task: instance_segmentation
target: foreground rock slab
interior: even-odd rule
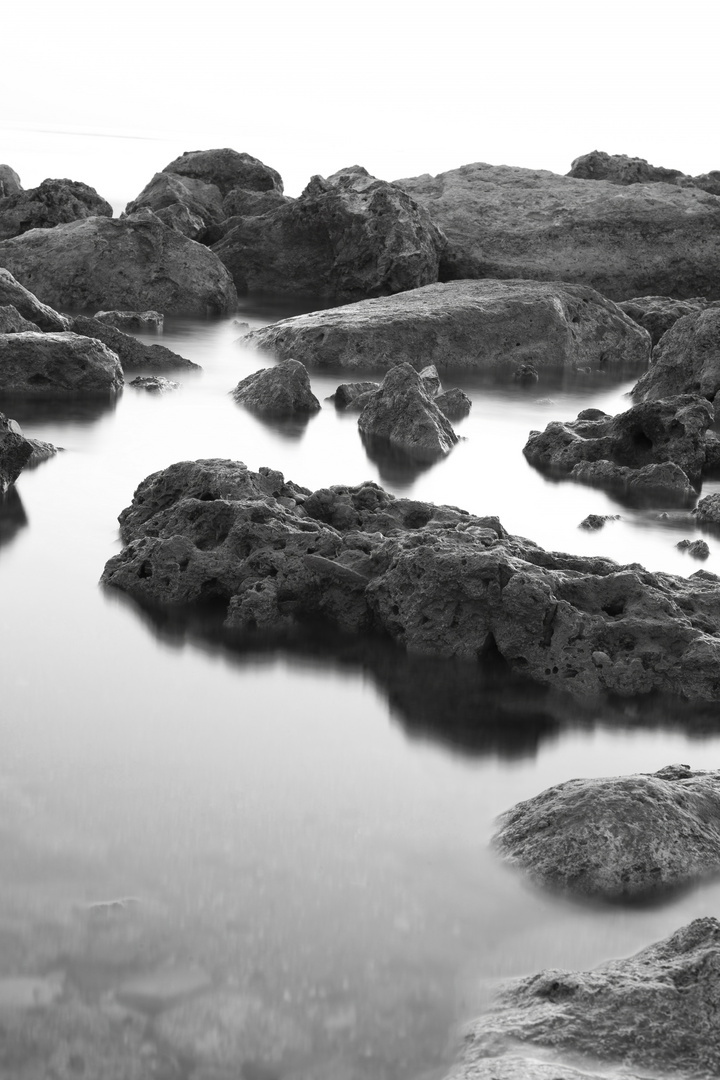
[[[688,579],[646,571],[638,565],[619,566],[611,560],[549,552],[525,539],[509,536],[496,517],[476,517],[456,508],[392,497],[375,483],[308,491],[268,468],[253,473],[240,462],[214,459],[176,464],[150,476],[137,488],[131,505],[119,516],[125,548],[107,563],[102,580],[149,605],[189,605],[213,598],[226,604],[225,626],[242,634],[261,631],[296,635],[310,618],[346,632],[379,633],[414,653],[475,661],[487,653],[504,657],[511,670],[581,698],[608,691],[625,697],[663,691],[693,702],[720,702],[720,592],[717,578],[700,570]]]
[[[557,1058],[569,1054],[581,1077],[604,1072],[603,1066],[619,1066],[642,1075],[665,1075],[680,1080],[709,1080],[720,1075],[720,1030],[715,1019],[720,1002],[720,923],[714,918],[700,918],[628,959],[612,961],[587,972],[548,970],[508,985],[499,995],[493,1009],[479,1020],[468,1038],[460,1065],[452,1074],[452,1080],[468,1080],[527,1076],[533,1078],[573,1076],[559,1071],[533,1071],[544,1049]],[[528,1058],[527,1073],[502,1072],[503,1063],[514,1060],[524,1050]],[[589,1062],[587,1073],[581,1064],[583,1057]],[[501,1071],[492,1071],[496,1060]]]
[[[249,333],[243,342],[271,351],[282,359],[292,355],[310,367],[338,366],[350,370],[366,368],[386,369],[407,362],[419,370],[432,363],[440,371],[495,372],[512,377],[527,362],[537,368],[591,368],[608,371],[645,367],[650,357],[650,337],[644,329],[592,289],[558,282],[484,280],[433,284],[390,297],[375,299],[291,318]]]
[[[118,356],[99,341],[68,332],[47,334],[27,332],[9,335],[0,335],[0,389],[4,391],[35,396],[49,396],[73,394],[94,395],[113,395],[121,389],[124,381]]]
[[[694,772],[687,766],[677,764],[653,773],[597,779],[574,779],[556,786],[514,806],[500,817],[493,845],[508,863],[521,869],[538,885],[586,897],[613,901],[647,899],[720,873],[720,772]]]

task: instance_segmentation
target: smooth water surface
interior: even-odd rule
[[[114,406],[33,404],[0,399],[0,409],[21,421],[27,433],[60,444],[66,451],[24,475],[0,507],[0,650],[3,685],[0,730],[0,998],[11,977],[51,975],[62,989],[55,1005],[79,1000],[89,1016],[115,1017],[122,1006],[143,1030],[148,1055],[162,1048],[165,1075],[209,1080],[295,1078],[406,1080],[443,1075],[458,1048],[459,1026],[478,1012],[499,979],[549,966],[586,966],[639,949],[695,917],[717,912],[720,884],[712,883],[653,908],[590,907],[540,893],[498,864],[488,847],[495,815],[515,802],[569,777],[651,771],[678,760],[702,769],[719,767],[720,726],[634,708],[579,708],[441,664],[420,663],[387,651],[318,640],[301,650],[232,651],[201,626],[150,617],[122,596],[97,586],[105,561],[120,548],[116,517],[146,474],[181,459],[224,456],[273,467],[308,488],[373,479],[392,491],[498,515],[507,529],[555,549],[604,555],[686,575],[699,567],[674,545],[693,532],[687,522],[621,506],[599,490],[545,480],[526,463],[521,451],[529,431],[593,405],[614,413],[627,406],[628,386],[578,377],[528,388],[459,383],[474,398],[471,417],[455,425],[462,441],[445,461],[415,474],[366,457],[354,414],[339,414],[327,400],[343,376],[313,373],[311,381],[324,409],[305,424],[260,421],[227,396],[239,379],[271,361],[243,347],[233,319],[213,324],[170,322],[162,341],[204,367],[202,374],[177,373],[180,391],[155,397],[127,386]],[[128,1007],[127,980],[159,973],[200,973],[199,982],[222,993],[251,994],[304,1033],[304,1050],[280,1062],[248,1062],[244,1050],[198,1046],[188,1053],[163,1045],[157,1015],[173,1000],[197,1001],[197,987]],[[287,312],[250,305],[238,318],[260,326]],[[622,515],[596,534],[577,528],[588,513]],[[706,569],[720,571],[712,537]],[[27,1076],[21,1054],[7,1076]]]

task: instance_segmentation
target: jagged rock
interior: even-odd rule
[[[580,523],[579,527],[591,531],[597,531],[603,528],[606,523],[610,521],[619,520],[619,515],[606,515],[590,514]]]
[[[683,507],[692,505],[698,495],[683,469],[674,463],[652,464],[636,469],[617,465],[606,460],[580,462],[574,466],[569,475],[570,480],[601,488],[635,505],[663,504]]]
[[[458,441],[450,423],[432,399],[432,391],[438,376],[419,374],[408,364],[402,364],[390,369],[379,390],[371,395],[359,416],[358,425],[363,436],[375,440],[382,440],[421,460],[433,460],[448,453]]]
[[[142,209],[150,209],[167,226],[194,240],[203,240],[207,228],[220,223],[226,216],[220,191],[217,185],[187,176],[181,176],[165,171],[157,173],[138,196],[127,205],[123,216],[131,215]]]
[[[124,333],[143,332],[153,332],[162,331],[164,324],[164,317],[160,312],[147,310],[142,312],[130,311],[99,311],[92,317],[98,321],[114,327]]]
[[[206,184],[217,186],[223,198],[236,188],[257,191],[275,190],[282,193],[283,183],[279,173],[247,153],[240,153],[232,149],[225,148],[200,151],[186,152],[165,167],[163,172],[199,180]]]
[[[13,195],[23,190],[18,174],[9,166],[5,164],[0,164],[0,199]]]
[[[509,864],[523,870],[537,884],[582,896],[614,901],[647,898],[693,883],[720,872],[720,772],[694,772],[686,765],[670,766],[655,773],[597,779],[574,779],[548,789],[535,797],[517,804],[499,818],[493,846]]]
[[[478,1021],[466,1040],[460,1065],[452,1074],[452,1080],[485,1080],[496,1075],[487,1065],[496,1057],[500,1068],[507,1053],[514,1057],[524,1051],[529,1061],[528,1072],[508,1075],[546,1078],[565,1077],[563,1071],[533,1071],[537,1058],[570,1055],[581,1076],[606,1072],[597,1062],[629,1069],[631,1075],[667,1075],[679,1080],[710,1080],[720,1073],[720,1034],[716,1019],[720,996],[717,974],[720,963],[720,923],[714,918],[697,919],[665,939],[626,959],[611,961],[585,973],[551,970],[512,982],[499,993],[490,1011]]]
[[[453,388],[438,395],[435,399],[435,403],[442,413],[450,420],[456,420],[461,419],[468,415],[472,406],[472,401],[468,395],[458,388]]]
[[[143,310],[148,307],[165,312],[203,317],[232,313],[237,303],[236,292],[226,269],[211,251],[164,225],[152,212],[146,210],[120,220],[95,217],[28,233],[0,243],[0,262],[20,281],[46,303],[76,311],[110,308]]]
[[[697,313],[685,316],[676,321],[653,350],[650,368],[639,380],[631,392],[635,401],[650,401],[681,394],[699,394],[712,401],[720,388],[720,305],[713,305]]]
[[[72,320],[72,328],[75,333],[101,341],[119,357],[124,371],[140,368],[147,368],[157,370],[167,370],[180,368],[200,370],[200,366],[165,347],[157,344],[148,345],[105,322],[90,317],[78,316]]]
[[[61,224],[96,216],[112,217],[112,206],[91,187],[83,183],[64,179],[46,179],[37,188],[22,190],[0,199],[0,241],[21,235],[32,229],[49,229]]]
[[[686,315],[694,314],[708,306],[709,301],[702,297],[696,297],[685,300],[679,300],[665,296],[645,296],[619,302],[618,306],[631,318],[650,332],[653,347],[658,344],[661,338],[678,320]]]
[[[130,386],[153,393],[163,393],[178,389],[180,384],[160,376],[153,376],[151,377],[137,377],[130,382]]]
[[[269,189],[262,191],[252,190],[245,187],[235,187],[223,198],[223,211],[226,219],[237,217],[258,216],[277,209],[292,200],[283,195],[281,189]]]
[[[720,170],[713,170],[708,173],[699,175],[692,177],[692,182],[694,186],[716,196],[720,196]]]
[[[380,388],[380,384],[372,381],[363,381],[352,383],[340,384],[331,398],[334,402],[337,409],[344,410],[357,408],[359,399],[363,398],[363,408],[368,395],[377,392]]]
[[[715,493],[702,497],[699,501],[697,507],[693,510],[693,514],[696,518],[698,524],[714,526],[720,526],[720,493]]]
[[[289,416],[297,414],[306,414],[318,411],[321,407],[320,403],[312,392],[308,372],[302,363],[292,359],[288,359],[271,368],[262,369],[240,381],[232,393],[235,401],[258,413],[280,416]]]
[[[4,494],[15,481],[24,467],[29,462],[33,452],[32,444],[25,438],[19,425],[0,412],[0,495]]]
[[[370,176],[363,168],[355,167],[341,171],[326,179],[315,175],[298,199],[287,201],[259,216],[245,216],[212,248],[227,266],[240,293],[263,291],[313,295],[328,301],[352,301],[371,296],[385,296],[437,281],[439,260],[443,239],[427,212],[394,186]]]
[[[34,323],[24,318],[13,305],[4,305],[0,307],[0,334],[7,334],[31,331],[39,332],[40,328]]]
[[[502,372],[511,377],[518,363],[530,361],[538,368],[589,367],[602,370],[622,370],[626,366],[645,367],[650,357],[650,336],[610,302],[588,288],[556,282],[488,280],[429,285],[393,296],[349,305],[290,318],[252,332],[245,340],[282,358],[293,355],[310,367],[339,366],[350,370],[369,366],[386,369],[404,361],[419,369],[433,363],[439,371]]]
[[[0,390],[24,394],[50,396],[69,394],[114,394],[123,387],[123,374],[117,355],[100,342],[74,333],[38,333],[27,332],[0,336]]]
[[[692,541],[685,539],[676,544],[677,549],[687,552],[692,557],[703,560],[709,557],[710,551],[708,544],[703,540]]]
[[[320,620],[343,631],[380,634],[414,653],[474,661],[488,652],[502,656],[511,671],[581,698],[607,692],[625,697],[663,691],[696,703],[720,701],[720,595],[716,577],[700,571],[688,578],[648,572],[636,564],[622,567],[608,559],[551,553],[524,539],[509,536],[495,517],[475,517],[455,508],[393,497],[372,483],[310,492],[284,480],[282,474],[266,468],[253,474],[240,462],[211,460],[178,463],[143,480],[120,520],[125,548],[107,563],[102,580],[147,604],[189,604],[212,598],[226,605],[226,626],[240,632],[300,633],[306,619]]]
[[[70,329],[71,321],[68,317],[60,314],[48,306],[40,302],[37,297],[14,278],[10,271],[0,266],[0,303],[14,307],[22,317],[28,320],[41,330],[52,332],[60,332]]]
[[[628,185],[653,182],[676,183],[682,179],[689,179],[679,170],[650,165],[645,159],[632,157],[625,155],[613,155],[597,150],[574,159],[567,176],[585,180],[605,180],[618,185]]]
[[[424,388],[429,397],[435,398],[442,393],[442,384],[437,369],[435,365],[428,365],[419,372],[420,378],[422,380]]]
[[[433,177],[426,175],[395,182],[426,208],[449,241],[440,269],[440,280],[475,278],[524,278],[582,283],[615,300],[654,294],[685,298],[703,294],[712,299],[720,298],[720,201],[699,189],[657,184],[637,184],[622,189],[606,180],[589,182],[544,171],[476,163]]]

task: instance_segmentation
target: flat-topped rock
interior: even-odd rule
[[[651,401],[680,394],[699,394],[713,402],[720,387],[720,304],[714,304],[702,310],[685,316],[676,321],[653,350],[651,365],[630,392],[636,401]]]
[[[46,179],[38,187],[19,191],[0,199],[0,241],[21,235],[32,229],[49,229],[61,224],[95,216],[113,217],[112,206],[91,187],[83,183],[66,179]]]
[[[71,332],[57,333],[41,333],[26,332],[0,336],[0,390],[30,396],[99,395],[113,395],[122,388],[124,380],[121,366],[117,355],[100,342]]]
[[[484,280],[434,284],[389,297],[374,299],[290,318],[249,333],[244,341],[284,358],[291,355],[311,367],[337,366],[351,370],[366,368],[387,369],[404,362],[420,370],[431,363],[440,371],[496,372],[511,377],[525,363],[530,362],[537,368],[589,367],[605,371],[646,366],[650,356],[650,337],[644,329],[590,288],[557,282]]]
[[[594,150],[573,160],[568,176],[586,180],[606,180],[615,184],[624,185],[655,182],[676,183],[689,179],[680,170],[651,165],[645,159],[623,155],[611,155],[603,151]]]

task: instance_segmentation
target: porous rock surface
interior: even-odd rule
[[[47,229],[80,219],[96,216],[112,217],[112,206],[91,187],[83,183],[66,179],[46,179],[36,188],[19,191],[0,199],[0,241],[14,237],[36,228]]]
[[[452,1074],[452,1080],[484,1080],[526,1077],[530,1080],[573,1077],[572,1071],[536,1069],[537,1058],[570,1056],[581,1077],[604,1075],[606,1066],[622,1066],[628,1076],[666,1075],[677,1080],[709,1080],[720,1075],[720,1030],[715,1019],[720,1002],[720,923],[714,918],[700,918],[629,958],[611,961],[585,973],[551,969],[508,984],[498,995],[492,1009],[476,1023],[466,1041],[461,1061]],[[523,1052],[527,1057],[527,1072],[502,1072],[505,1062],[516,1062]],[[591,1063],[585,1071],[583,1059]]]
[[[697,506],[693,511],[693,513],[699,525],[720,526],[720,493],[713,493],[700,499]]]
[[[679,300],[666,296],[646,296],[618,302],[618,306],[631,318],[647,329],[651,336],[653,347],[657,345],[663,335],[682,317],[697,313],[708,306],[709,301],[702,297]]]
[[[720,298],[720,199],[699,189],[649,183],[621,187],[606,180],[590,182],[545,171],[475,163],[433,177],[425,175],[395,182],[426,208],[449,242],[440,269],[441,280],[472,278],[526,278],[583,283],[616,301],[653,294],[684,298],[704,295],[712,299]]]
[[[715,577],[699,571],[688,579],[646,571],[637,564],[620,566],[608,559],[547,552],[526,539],[509,536],[496,518],[472,516],[460,509],[393,497],[373,483],[307,491],[267,468],[255,473],[239,462],[216,459],[178,463],[143,480],[120,520],[125,548],[107,563],[102,580],[146,603],[181,605],[214,598],[226,604],[226,626],[239,631],[295,632],[310,617],[345,631],[376,632],[415,653],[474,660],[488,652],[501,654],[512,670],[580,697],[608,691],[624,696],[663,690],[695,702],[720,700],[720,594]]]
[[[32,444],[24,436],[21,429],[17,423],[0,412],[0,496],[4,493],[15,481],[32,456],[33,450]]]
[[[235,401],[255,412],[278,416],[287,416],[317,412],[322,406],[312,391],[309,376],[304,364],[290,358],[270,368],[261,369],[240,381],[232,393]]]
[[[440,386],[435,369],[433,375],[418,374],[410,364],[400,364],[388,371],[379,390],[370,395],[358,419],[359,430],[366,439],[382,440],[420,460],[433,460],[450,452],[458,439],[449,421],[433,400],[433,391]]]
[[[123,387],[123,372],[117,355],[100,342],[71,332],[55,333],[24,332],[10,335],[0,335],[0,390],[31,395],[51,396],[68,394],[113,395]]]
[[[720,305],[712,305],[696,313],[685,316],[676,321],[653,350],[651,365],[632,390],[632,396],[637,401],[649,401],[681,394],[700,394],[712,402],[720,388]]]
[[[519,365],[531,361],[537,368],[586,367],[603,370],[646,365],[650,356],[650,336],[614,304],[587,287],[555,282],[485,280],[433,284],[387,298],[374,299],[286,319],[248,334],[245,341],[284,357],[293,355],[309,366],[337,365],[350,370],[370,367],[386,369],[402,362],[420,369],[433,363],[439,371],[501,372],[513,376]]]
[[[263,291],[313,295],[328,301],[352,301],[371,296],[385,296],[436,281],[444,239],[424,208],[395,186],[376,179],[359,166],[341,171],[326,179],[315,175],[298,199],[290,199],[260,215],[243,216],[212,248],[230,271],[239,293]]]
[[[523,870],[537,884],[581,896],[614,901],[647,898],[700,880],[720,872],[720,772],[693,772],[687,765],[674,765],[653,773],[597,779],[572,779],[512,807],[499,818],[493,845],[508,863]]]
[[[153,308],[163,312],[203,317],[227,314],[235,310],[237,295],[226,269],[211,251],[166,226],[150,211],[144,210],[121,220],[93,217],[48,229],[36,230],[0,243],[0,263],[45,303],[71,311],[97,310],[101,308],[138,309]]]
[[[127,205],[123,216],[131,215],[142,209],[150,209],[167,226],[194,240],[202,241],[208,227],[219,224],[226,216],[220,191],[217,186],[189,176],[181,176],[166,172],[158,172],[150,181],[138,196]]]
[[[224,198],[235,188],[257,191],[275,190],[282,193],[283,183],[279,173],[259,160],[246,153],[238,152],[228,148],[186,152],[167,165],[162,172],[197,180],[217,187]]]
[[[72,328],[75,333],[101,341],[119,357],[123,370],[146,368],[154,370],[168,370],[180,368],[200,370],[198,365],[167,348],[158,344],[149,345],[105,322],[95,318],[77,316],[72,321]]]
[[[52,332],[61,332],[70,329],[71,319],[59,313],[49,306],[40,302],[37,297],[18,281],[14,277],[8,270],[0,265],[0,304],[14,307],[19,314],[41,330]]]

